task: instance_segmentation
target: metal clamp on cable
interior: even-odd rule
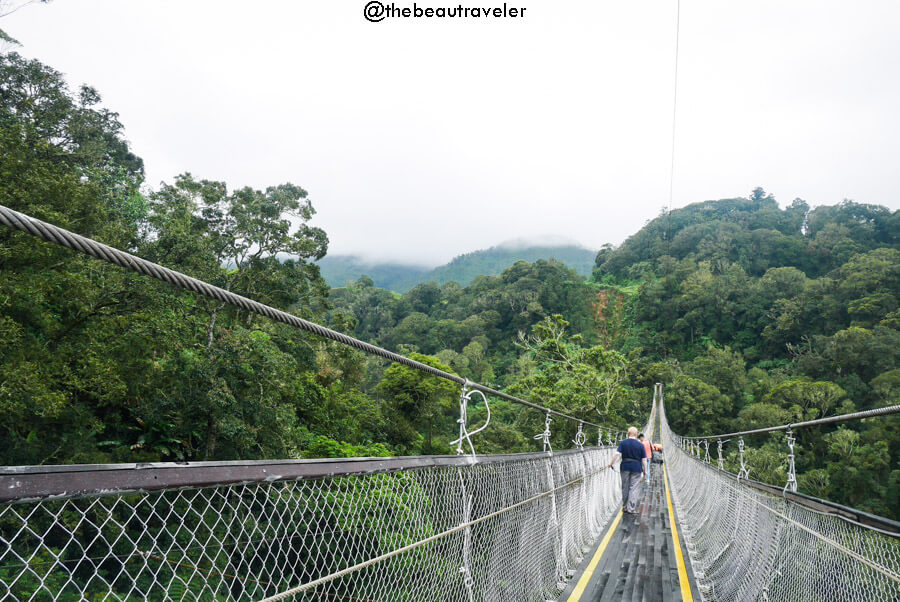
[[[722,440],[717,440],[718,454],[718,466],[720,470],[724,470],[723,451],[723,444],[731,440]]]
[[[583,451],[586,437],[583,431],[583,423],[579,422],[577,431],[573,442],[579,450]]]
[[[533,437],[536,440],[542,440],[543,444],[543,451],[550,451],[552,454],[552,447],[550,441],[551,432],[550,429],[550,424],[552,421],[552,417],[548,411],[545,416],[545,428],[543,432],[538,434]]]

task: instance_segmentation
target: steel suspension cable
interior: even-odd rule
[[[0,205],[0,223],[44,240],[162,281],[168,284],[200,294],[234,306],[301,329],[316,335],[433,375],[463,385],[468,383],[468,387],[503,399],[575,422],[600,428],[611,428],[574,417],[516,397],[466,379],[363,341],[202,281],[120,250]]]
[[[807,427],[833,423],[838,423],[878,416],[897,414],[900,413],[900,404],[886,407],[812,420],[757,429],[714,435],[691,437],[682,437],[682,439],[695,441],[726,438],[730,437],[765,433],[768,432],[785,431],[802,427]]]
[[[677,106],[678,78],[680,35],[680,0],[676,0],[676,16],[673,91],[671,143],[670,164],[669,193],[665,225],[665,254],[671,258],[671,215],[674,193],[674,182],[676,147]],[[666,267],[666,280],[665,285],[667,289],[671,286],[672,266],[668,261]],[[664,355],[668,354],[664,348]]]
[[[675,162],[677,111],[678,72],[679,60],[680,30],[680,0],[676,1],[676,9],[675,47],[674,64],[673,102],[672,123],[670,177],[669,198],[667,218],[667,230],[669,227],[668,220],[668,216],[671,212],[673,200]],[[667,242],[670,234],[667,231]]]

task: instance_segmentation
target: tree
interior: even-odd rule
[[[716,387],[719,391],[730,398],[734,407],[739,408],[743,406],[745,393],[748,384],[745,367],[745,362],[741,355],[733,351],[728,347],[721,349],[709,346],[705,354],[699,356],[685,366],[685,372],[690,375]]]
[[[873,390],[878,397],[881,404],[886,406],[900,404],[900,369],[895,369],[884,372],[874,379],[870,383]]]
[[[669,391],[666,404],[667,414],[675,430],[689,436],[699,436],[726,432],[728,425],[728,417],[733,407],[731,401],[714,386],[697,379],[682,374],[676,378]]]
[[[6,440],[0,452],[4,464],[78,461],[105,461],[108,457],[98,445],[113,431],[121,431],[130,418],[125,402],[128,383],[140,362],[119,361],[120,354],[132,341],[131,333],[122,327],[145,306],[150,288],[137,283],[134,276],[23,234],[3,229],[0,239],[0,326],[6,335],[0,343],[0,427]],[[11,51],[0,57],[0,204],[120,247],[133,248],[138,236],[136,221],[144,206],[139,190],[143,177],[142,161],[130,152],[115,114],[98,107],[100,99],[96,91],[85,86],[74,95],[68,89],[60,73]]]
[[[749,199],[756,202],[769,199],[773,197],[766,193],[762,187],[757,187],[752,190]]]
[[[626,387],[628,376],[627,363],[624,357],[615,351],[605,349],[601,346],[584,347],[581,335],[568,336],[565,331],[570,324],[558,314],[543,320],[534,326],[529,337],[521,337],[519,345],[526,352],[532,367],[509,388],[511,392],[536,400],[550,408],[592,421],[599,421],[605,424],[620,421],[628,398]]]
[[[736,430],[751,430],[786,424],[791,422],[794,416],[790,411],[776,404],[761,402],[757,402],[748,405],[741,409],[735,423]]]
[[[796,422],[825,417],[831,413],[846,396],[844,390],[839,386],[831,382],[812,382],[808,380],[789,380],[778,385],[765,397],[765,402],[784,409],[790,412],[792,419]]]
[[[316,297],[324,296],[327,288],[311,260],[323,258],[327,249],[327,238],[323,230],[307,224],[315,212],[303,189],[290,183],[269,187],[264,191],[243,188],[229,193],[225,182],[197,181],[188,173],[177,177],[175,185],[164,185],[159,192],[151,195],[147,226],[155,238],[146,250],[160,261],[193,258],[201,264],[195,266],[215,284],[267,304],[286,306],[300,302],[308,308]],[[208,345],[212,344],[217,316],[227,305],[209,301]],[[247,315],[248,325],[253,317]],[[283,261],[279,255],[288,256]]]
[[[459,387],[456,383],[395,362],[387,370],[377,389],[385,400],[389,420],[395,421],[392,445],[406,453],[450,453],[449,441],[454,438],[452,417],[458,412]],[[451,368],[433,357],[411,352],[409,358],[452,374]],[[425,433],[420,442],[417,433]]]
[[[225,183],[196,179],[186,173],[151,195],[143,227],[147,237],[143,255],[229,290],[282,309],[296,311],[309,319],[324,300],[327,288],[311,260],[324,256],[328,240],[323,231],[307,224],[314,211],[303,188],[290,184],[269,187],[264,191],[242,188],[230,193]],[[171,409],[171,422],[189,424],[193,435],[185,437],[193,453],[206,458],[247,456],[255,448],[267,455],[287,452],[291,445],[289,433],[298,417],[311,418],[301,407],[295,407],[293,396],[299,393],[304,400],[321,399],[323,394],[303,372],[314,369],[313,345],[284,325],[277,325],[214,300],[199,298],[192,302],[194,316],[203,315],[203,327],[193,317],[195,327],[181,336],[191,361],[168,364],[173,370],[186,371],[191,381],[189,391],[172,382],[192,402]],[[166,416],[164,411],[154,411],[152,404],[169,405],[152,391],[145,397],[153,402],[143,404],[148,417]],[[299,379],[277,372],[287,368],[299,372]],[[255,423],[265,423],[270,418],[279,421],[262,430]],[[236,373],[242,374],[241,380],[233,380]],[[266,353],[257,355],[266,346]]]

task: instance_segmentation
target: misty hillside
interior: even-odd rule
[[[466,287],[477,275],[497,275],[517,261],[535,262],[539,259],[557,259],[584,276],[590,276],[597,252],[575,245],[543,246],[525,246],[517,247],[502,245],[460,255],[448,263],[430,270],[421,266],[386,263],[368,262],[356,256],[327,256],[318,262],[323,277],[331,287],[342,287],[349,281],[354,281],[363,275],[370,276],[377,287],[404,293],[417,284],[430,281],[435,281],[442,284],[453,280]]]
[[[369,276],[379,288],[404,292],[417,284],[429,280],[424,276],[432,271],[428,268],[421,266],[392,263],[369,262],[358,256],[346,255],[328,255],[317,262],[319,266],[323,277],[331,288],[337,288],[345,286],[348,281],[355,281],[363,275]]]

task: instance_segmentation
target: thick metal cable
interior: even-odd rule
[[[832,416],[825,418],[758,429],[723,434],[694,437],[682,437],[684,441],[695,440],[702,440],[719,439],[747,435],[779,431],[785,431],[802,427],[806,427],[832,423],[837,423],[866,418],[878,416],[896,414],[900,413],[900,404],[887,407],[869,410],[848,414]]]
[[[466,383],[467,379],[444,371],[306,320],[292,314],[282,311],[151,262],[0,205],[0,223],[42,239],[124,268],[155,278],[173,286],[185,289],[298,328],[354,348],[462,385]],[[467,387],[522,405],[576,422],[598,427],[607,427],[577,418],[504,393],[487,386],[469,381]]]

